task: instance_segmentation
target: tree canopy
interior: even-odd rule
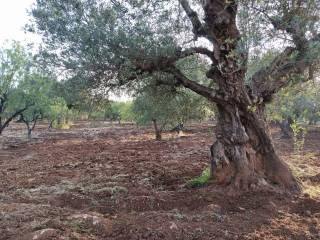
[[[0,134],[8,126],[11,121],[30,106],[29,102],[20,103],[19,100],[21,97],[17,92],[17,87],[23,79],[27,77],[28,73],[28,70],[30,66],[29,57],[24,49],[17,42],[13,42],[11,45],[6,48],[0,49]]]

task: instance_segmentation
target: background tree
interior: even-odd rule
[[[183,126],[187,121],[204,119],[208,113],[213,113],[208,109],[206,109],[203,105],[199,104],[200,99],[189,91],[181,91],[177,92],[176,90],[163,87],[158,87],[158,88],[143,92],[134,99],[133,106],[133,112],[137,123],[143,125],[153,122],[156,140],[161,140],[161,134],[168,126],[173,127],[178,125]]]
[[[174,104],[174,97],[172,94],[168,94],[168,92],[164,91],[166,95],[158,94],[160,93],[145,92],[141,94],[134,100],[133,105],[133,111],[135,118],[136,123],[140,125],[144,125],[148,124],[152,122],[154,127],[155,135],[156,140],[162,140],[162,133],[166,126],[170,124],[177,124],[177,116],[175,111],[180,107]]]
[[[310,82],[298,84],[292,87],[282,89],[275,97],[273,103],[269,105],[267,110],[267,115],[268,119],[277,122],[280,126],[282,133],[283,137],[292,137],[293,132],[290,125],[294,123],[303,125],[310,124],[316,124],[320,119],[320,84],[317,82]]]
[[[26,126],[28,139],[31,139],[31,134],[39,120],[43,119],[46,115],[46,114],[50,109],[50,92],[52,88],[52,82],[49,78],[39,74],[34,73],[29,75],[22,81],[21,81],[17,87],[17,93],[20,97],[16,96],[15,103],[12,107],[18,108],[19,105],[23,106],[26,105],[30,106],[24,111],[19,114],[19,120],[17,121],[24,123]]]
[[[259,186],[264,188],[278,186],[293,190],[298,190],[298,184],[287,166],[278,156],[266,131],[265,118],[265,106],[280,89],[291,84],[312,79],[319,62],[319,1],[233,1],[215,0],[195,1],[181,0],[174,2],[165,0],[159,1],[144,1],[39,0],[32,11],[35,29],[43,35],[46,46],[46,60],[61,64],[75,76],[79,76],[92,82],[94,87],[112,89],[138,85],[152,75],[160,72],[167,75],[170,82],[164,80],[157,83],[175,86],[183,86],[206,98],[217,105],[218,117],[216,132],[217,139],[212,148],[212,161],[214,176],[218,183],[231,186],[231,190],[246,189]],[[210,63],[206,75],[214,84],[207,84],[189,78],[184,69],[179,66],[180,60],[192,55],[203,55]],[[274,47],[276,42],[279,52],[267,66],[255,71],[250,77],[247,73],[249,60]],[[206,43],[201,46],[197,40],[201,38]]]
[[[132,102],[126,101],[128,102],[115,102],[111,104],[114,108],[118,109],[119,115],[119,123],[121,123],[121,121],[127,122],[132,122],[133,120],[132,106]]]
[[[54,123],[57,123],[58,127],[67,117],[67,115],[69,110],[67,106],[66,102],[63,98],[59,97],[53,97],[50,101],[48,108],[45,110],[44,115],[45,117],[48,121],[48,129],[51,129],[54,125]]]
[[[23,48],[17,43],[13,42],[10,48],[0,49],[0,135],[13,119],[14,119],[21,113],[26,110],[29,106],[28,104],[24,105],[20,105],[18,108],[14,108],[8,109],[9,105],[12,105],[15,100],[16,94],[15,95],[16,88],[19,83],[25,76],[27,72],[28,64],[27,55]]]

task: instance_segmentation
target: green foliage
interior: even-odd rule
[[[307,128],[300,124],[296,121],[293,121],[293,122],[290,126],[293,132],[294,148],[295,152],[299,153],[303,149],[305,141],[305,136],[307,132]]]
[[[57,96],[56,85],[58,85],[55,80],[38,67],[33,56],[24,49],[17,43],[13,42],[9,48],[0,50],[0,126],[1,132],[5,126],[2,125],[19,117],[20,121],[25,123],[27,127],[29,136],[34,128],[37,120],[46,118],[51,121],[63,116],[66,115],[67,109],[66,104],[63,98]]]
[[[320,119],[320,84],[317,82],[309,82],[296,85],[293,87],[286,88],[281,90],[276,96],[273,103],[268,106],[268,119],[280,121],[289,117],[290,117],[297,122],[307,124],[316,124]]]
[[[181,13],[182,8],[178,1],[158,0],[111,1],[89,0],[38,0],[31,11],[33,22],[26,28],[30,31],[35,31],[42,35],[44,42],[42,54],[42,60],[46,63],[66,69],[71,78],[82,84],[95,88],[122,89],[123,85],[128,89],[139,87],[138,81],[132,81],[132,77],[140,81],[146,79],[150,74],[137,71],[136,62],[148,63],[150,60],[169,59],[175,56],[179,52],[194,45],[199,45],[198,36],[193,39],[192,27],[185,14]],[[293,43],[290,34],[285,34],[283,30],[290,27],[291,31],[296,28],[308,38],[316,36],[319,25],[319,10],[317,1],[304,1],[301,8],[296,1],[270,1],[242,0],[237,2],[237,21],[241,37],[236,48],[229,53],[228,58],[238,61],[239,67],[246,69],[247,59],[252,63],[260,60],[266,63],[273,59],[274,55]],[[315,41],[306,60],[317,59],[319,54],[319,41]],[[265,65],[255,64],[246,74],[248,82],[254,72]],[[201,1],[190,1],[191,6],[194,10],[201,8]],[[185,75],[195,75],[197,71],[184,68]],[[229,38],[224,40],[224,45],[233,45],[235,40]],[[271,26],[276,24],[281,31],[277,31]],[[174,85],[175,83],[171,77],[170,82]],[[164,70],[162,74],[169,75]],[[179,61],[176,65],[181,68]],[[205,61],[202,57],[201,61]],[[197,65],[193,63],[193,67]]]
[[[131,122],[135,119],[134,118],[132,110],[132,102],[125,102],[122,106],[120,113],[121,118],[123,121],[127,121]]]
[[[28,132],[28,137],[31,138],[31,133],[35,126],[38,120],[44,118],[50,109],[50,91],[52,86],[51,82],[53,82],[48,78],[36,73],[30,73],[18,84],[17,88],[17,92],[20,96],[16,96],[13,103],[11,107],[14,108],[20,108],[25,105],[29,106],[26,110],[19,114],[20,118],[20,121],[26,124]]]
[[[21,80],[25,74],[27,69],[27,58],[26,54],[24,50],[17,42],[13,42],[8,48],[0,49],[0,97],[4,97],[6,95],[10,94],[10,92],[17,84]]]
[[[136,122],[141,125],[145,125],[149,123],[154,120],[161,124],[163,128],[167,125],[175,126],[178,123],[185,123],[189,120],[198,120],[202,119],[213,113],[208,108],[200,103],[202,99],[197,98],[196,95],[189,91],[184,90],[176,91],[167,87],[159,87],[146,90],[141,94],[137,96],[133,103],[133,111],[135,118]]]
[[[195,188],[200,187],[201,187],[207,184],[209,180],[211,175],[209,166],[205,169],[204,169],[200,176],[197,177],[190,180],[185,184],[189,187]]]
[[[29,66],[27,53],[24,50],[17,42],[13,42],[8,48],[0,49],[0,128],[2,125],[2,121],[4,118],[8,118],[16,112],[9,111],[8,107],[14,103],[15,99],[18,95],[16,92],[17,85],[25,78]]]
[[[60,97],[52,97],[54,98],[50,99],[50,102],[48,106],[45,110],[44,117],[47,118],[50,124],[49,128],[50,127],[55,126],[62,129],[65,128],[64,124],[66,124],[66,120],[68,117],[69,111],[70,111],[67,107],[66,103],[64,99]]]
[[[256,55],[252,56],[252,60],[251,58],[248,65],[248,69],[246,73],[246,80],[247,84],[250,84],[251,77],[252,77],[254,73],[261,69],[265,69],[274,59],[278,52],[274,50],[269,50],[261,56],[260,55]]]
[[[105,110],[104,114],[104,118],[113,121],[132,121],[133,119],[132,107],[132,103],[130,102],[116,102],[114,101],[110,103]]]
[[[131,60],[137,58],[142,55],[147,57],[172,55],[175,51],[176,39],[174,39],[175,24],[167,24],[178,17],[173,14],[177,9],[177,5],[169,5],[170,1],[108,1],[102,2],[98,0],[77,0],[73,1],[57,0],[39,0],[31,12],[35,21],[26,28],[30,31],[36,31],[43,35],[45,44],[41,55],[44,62],[50,64],[59,62],[63,67],[70,70],[71,75],[80,81],[89,82],[91,87],[98,88],[103,81],[110,80],[109,88],[118,87],[124,84],[131,84],[125,78],[131,71]],[[121,74],[117,74],[114,70],[121,70]],[[62,50],[57,52],[57,48]]]

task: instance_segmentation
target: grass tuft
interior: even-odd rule
[[[201,187],[207,184],[210,178],[210,167],[208,167],[204,169],[200,176],[197,177],[190,180],[186,183],[186,186],[189,187],[194,188]]]
[[[72,123],[68,122],[69,123],[62,123],[56,126],[57,129],[64,130],[69,130],[71,127]]]

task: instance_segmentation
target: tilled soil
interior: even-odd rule
[[[185,187],[186,181],[200,174],[208,163],[208,148],[213,140],[213,126],[209,124],[193,125],[181,136],[173,133],[166,133],[162,142],[153,140],[152,129],[140,129],[128,124],[120,126],[103,123],[82,123],[76,125],[70,130],[59,130],[47,131],[43,124],[35,134],[35,139],[29,142],[21,140],[19,127],[13,126],[1,140],[0,159],[0,239],[22,240],[73,239],[121,239],[125,240],[192,239],[266,239],[270,240],[291,239],[320,239],[320,144],[320,130],[314,129],[307,135],[304,151],[294,154],[292,141],[280,139],[277,130],[272,133],[280,156],[288,162],[304,186],[304,192],[297,196],[262,192],[245,193],[236,197],[228,197],[225,190],[211,184],[202,188],[190,189]]]

